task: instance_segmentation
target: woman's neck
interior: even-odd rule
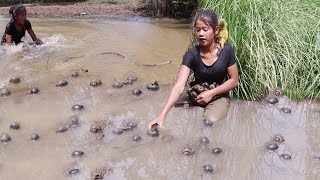
[[[200,50],[202,53],[210,53],[214,51],[219,47],[219,43],[213,42],[211,45],[207,46],[202,46]]]

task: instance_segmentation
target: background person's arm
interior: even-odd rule
[[[6,34],[6,44],[8,45],[12,45],[13,41],[12,40],[12,35]]]
[[[37,37],[32,29],[33,28],[31,28],[27,30],[32,39],[32,40],[36,42],[36,44],[43,44],[43,41]]]

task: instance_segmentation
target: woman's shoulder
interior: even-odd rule
[[[14,22],[15,21],[11,20],[7,23],[6,28],[6,32],[12,31],[14,27]]]
[[[25,27],[30,27],[31,25],[31,23],[27,18],[25,22]]]
[[[228,44],[225,44],[224,46],[224,50],[229,51],[233,51],[234,50],[232,46]]]
[[[197,45],[193,45],[195,46],[192,46],[188,48],[186,53],[191,53],[195,55],[197,54],[198,51],[199,53],[199,46]]]

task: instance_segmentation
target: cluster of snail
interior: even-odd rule
[[[280,144],[284,143],[285,141],[284,137],[280,134],[276,134],[267,144],[266,142],[266,146],[268,150],[274,151],[278,149]],[[289,160],[291,159],[291,155],[286,153],[282,153],[284,154],[278,154],[280,158],[287,159],[285,160]]]
[[[195,100],[198,95],[205,91],[213,89],[217,87],[217,84],[215,83],[210,84],[206,82],[199,84],[197,84],[188,89],[188,95],[190,99],[192,102],[196,102]]]

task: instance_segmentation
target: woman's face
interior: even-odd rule
[[[198,20],[196,22],[196,28],[195,26],[196,31],[196,35],[200,46],[206,47],[207,46],[211,46],[212,42],[213,44],[215,32],[213,28],[208,24],[208,25],[203,22],[204,21]]]
[[[27,14],[26,10],[21,12],[15,16],[15,22],[18,24],[23,25],[25,23],[26,19],[26,14]]]

